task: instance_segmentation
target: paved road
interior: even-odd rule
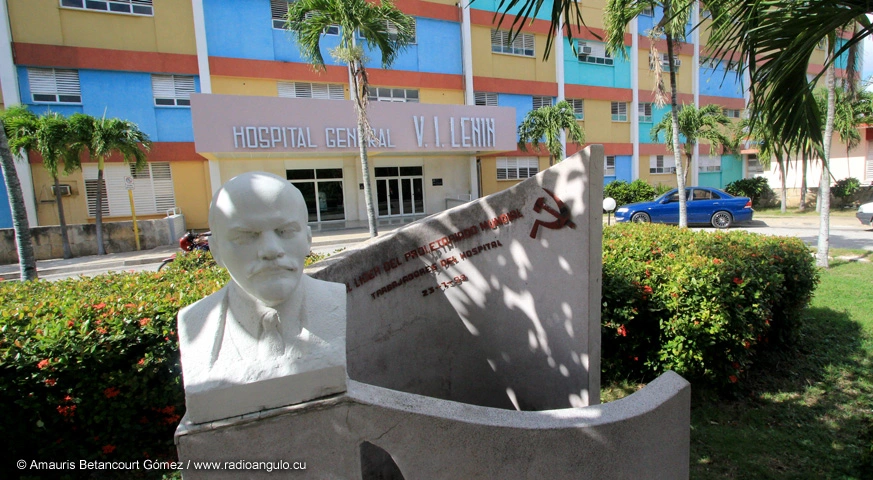
[[[811,246],[816,246],[818,242],[819,225],[818,218],[811,216],[801,217],[760,217],[749,224],[739,225],[737,228],[751,232],[772,235],[798,237]],[[831,248],[860,249],[873,251],[873,228],[861,224],[856,218],[841,216],[832,218],[830,224],[829,244]]]

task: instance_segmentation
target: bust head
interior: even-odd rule
[[[307,209],[302,195],[298,189],[285,179],[272,174],[261,172],[247,172],[233,178],[223,185],[215,195],[210,206],[209,223],[212,233],[210,248],[217,263],[226,267],[232,279],[243,291],[272,308],[291,298],[300,282],[305,257],[310,251],[312,237],[310,229],[307,225]]]

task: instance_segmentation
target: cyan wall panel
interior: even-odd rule
[[[619,57],[613,58],[614,64],[610,65],[595,64],[579,61],[573,50],[569,41],[565,37],[564,42],[564,59],[565,83],[594,86],[620,88],[631,88],[631,71],[629,61]],[[586,41],[590,44],[599,42]]]
[[[652,109],[652,122],[639,122],[639,135],[640,143],[664,143],[664,135],[661,133],[658,140],[653,140],[651,137],[651,130],[665,117],[670,115],[671,108],[670,105],[666,105],[659,107],[653,104]],[[638,115],[638,112],[628,112],[631,114]]]
[[[721,179],[722,184],[717,188],[725,188],[730,183],[743,178],[743,160],[741,156],[737,155],[723,155],[721,163],[722,176]]]
[[[700,186],[717,188],[722,189],[725,187],[721,183],[721,179],[722,175],[721,172],[700,172],[698,175],[698,185]]]
[[[471,9],[485,10],[491,12],[497,12],[501,0],[474,0],[471,5]],[[535,18],[542,20],[550,20],[551,8],[551,1],[546,1],[538,13]],[[516,15],[522,8],[526,2],[519,2],[515,7],[509,9],[508,14]]]
[[[272,18],[269,0],[204,0],[204,13],[209,56],[265,60],[274,60]]]
[[[638,21],[638,31],[640,35],[647,36],[657,22],[660,22],[663,16],[663,8],[659,6],[655,6],[653,10],[655,16],[644,15],[640,15],[637,17]],[[689,20],[686,26],[685,31],[686,37],[685,41],[690,41],[692,28],[693,27],[691,15],[689,15]],[[665,38],[662,34],[660,38]]]

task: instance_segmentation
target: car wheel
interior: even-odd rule
[[[649,215],[643,212],[638,212],[633,214],[631,218],[631,222],[638,223],[649,223],[651,220]]]
[[[722,229],[730,227],[733,221],[732,215],[728,212],[724,211],[721,211],[714,213],[711,219],[711,223],[713,227]]]

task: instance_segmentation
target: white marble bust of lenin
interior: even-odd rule
[[[185,389],[188,423],[201,423],[298,403],[346,391],[345,348],[346,296],[345,285],[317,280],[303,274],[304,259],[310,250],[312,237],[304,198],[298,189],[282,177],[262,172],[249,172],[232,178],[215,194],[210,207],[209,224],[212,231],[210,248],[217,263],[227,268],[232,280],[219,291],[181,310],[178,316],[182,370]]]

